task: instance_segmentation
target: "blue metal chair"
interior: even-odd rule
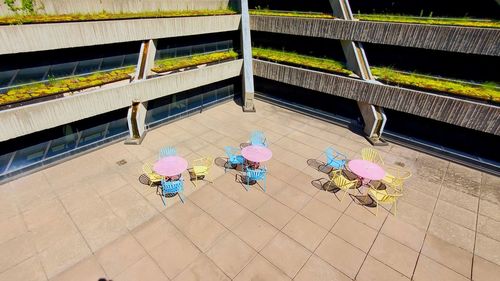
[[[265,193],[266,191],[266,178],[267,170],[264,166],[263,168],[255,169],[253,169],[247,168],[246,172],[246,176],[247,182],[246,189],[248,192],[249,188],[250,181],[254,181],[263,180],[263,189]]]
[[[175,156],[176,154],[176,148],[171,146],[167,146],[160,149],[159,155],[159,159],[163,158],[164,157],[171,156]]]
[[[267,147],[266,137],[262,131],[253,131],[252,133],[251,131],[250,141],[251,145],[256,145],[263,146]]]
[[[243,165],[245,162],[245,158],[242,156],[237,154],[239,151],[239,149],[235,147],[227,146],[225,146],[224,149],[228,157],[228,161],[226,162],[228,163],[233,167],[236,165]],[[225,164],[225,174],[227,169],[226,165]]]
[[[343,169],[344,168],[347,161],[347,156],[335,150],[331,147],[328,147],[325,151],[326,156],[327,160],[326,165],[331,167],[337,170],[339,169]]]
[[[171,181],[165,181],[165,179],[161,179],[162,191],[162,196],[161,196],[164,206],[166,206],[166,204],[164,198],[165,194],[173,194],[177,193],[179,196],[182,203],[184,203],[185,199],[183,193],[184,189],[182,176],[179,180]]]

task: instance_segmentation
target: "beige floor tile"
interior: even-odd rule
[[[250,262],[257,252],[241,240],[235,235],[229,232],[216,242],[212,248],[206,252],[207,255],[217,266],[223,270],[226,275],[232,279]]]
[[[290,278],[294,278],[295,276],[309,258],[311,254],[308,250],[301,245],[282,233],[278,233],[266,246],[260,253],[264,257],[287,274]]]
[[[277,196],[277,195],[285,190],[292,188],[291,183],[290,181],[286,182],[279,179],[271,175],[267,175],[267,186],[270,187],[266,190],[266,194],[267,194],[273,197]]]
[[[282,231],[287,235],[304,246],[306,248],[312,252],[314,251],[324,238],[328,232],[324,229],[315,223],[304,217],[298,214],[284,227]]]
[[[270,224],[265,221],[252,213],[248,213],[238,225],[232,227],[233,232],[242,240],[252,247],[256,250],[259,251],[277,234],[278,230]]]
[[[127,184],[127,181],[118,173],[114,172],[110,172],[100,176],[89,179],[88,184],[92,185],[94,189],[99,195],[99,196],[103,196],[120,188]]]
[[[500,241],[495,240],[481,234],[477,232],[476,239],[475,250],[475,254],[500,266]]]
[[[404,192],[403,190],[404,196],[400,197],[400,202],[405,202],[411,204],[424,210],[428,212],[433,212],[436,202],[437,198],[434,196],[429,195],[418,190],[411,186],[405,186],[404,188]]]
[[[478,218],[478,222],[477,231],[482,234],[498,241],[500,241],[500,221],[497,221],[488,217],[479,214]]]
[[[274,196],[273,197],[290,208],[296,211],[298,211],[302,209],[312,198],[312,197],[301,191],[295,188],[291,187],[285,189],[278,193]]]
[[[471,270],[472,264],[472,253],[448,243],[428,233],[422,249],[422,254],[423,254],[453,270],[461,274],[466,277],[470,277]]]
[[[492,263],[480,257],[476,256],[474,258],[474,262],[472,275],[472,279],[476,281],[493,281],[497,280],[500,275],[500,266],[494,263]]]
[[[231,280],[225,275],[223,271],[216,266],[205,254],[200,254],[197,259],[188,266],[182,273],[177,276],[174,280],[179,281],[195,281],[202,280],[225,281]]]
[[[479,213],[494,219],[498,221],[500,221],[500,204],[494,203],[487,200],[481,200],[479,206]]]
[[[396,281],[404,281],[411,280],[405,276],[401,273],[396,271],[390,267],[368,255],[360,270],[358,276],[357,274],[356,280],[363,281],[383,281],[387,280]]]
[[[152,250],[163,242],[170,237],[180,233],[173,224],[169,222],[166,218],[161,215],[157,215],[152,219],[133,230],[132,234],[143,247],[148,251]]]
[[[292,178],[296,176],[300,171],[288,165],[277,160],[272,159],[271,161],[270,161],[266,164],[269,172],[271,175],[285,182],[287,182]]]
[[[378,231],[381,227],[387,217],[388,213],[385,209],[379,208],[378,214],[376,214],[376,208],[372,208],[366,207],[353,203],[347,209],[345,213],[360,222]]]
[[[449,281],[464,281],[469,279],[451,270],[428,258],[422,255],[419,258],[415,271],[414,275],[413,280],[418,281],[440,281],[444,280]]]
[[[124,271],[114,278],[113,280],[120,281],[134,281],[138,280],[159,281],[167,281],[169,280],[154,261],[149,256],[145,256],[137,262],[129,267]]]
[[[316,199],[324,203],[340,212],[344,212],[349,206],[353,201],[346,195],[346,199],[345,197],[343,201],[340,201],[340,198],[337,198],[334,193],[329,192],[320,190],[314,197]]]
[[[306,204],[306,205],[299,213],[319,225],[328,230],[330,230],[339,218],[342,213],[336,210],[337,209],[332,208],[318,200],[313,199]]]
[[[204,188],[199,188],[199,189],[189,196],[189,200],[194,202],[196,205],[205,210],[206,210],[219,203],[221,199],[225,196],[211,185],[206,185],[202,187]]]
[[[382,234],[380,234],[377,238],[369,254],[399,272],[403,274],[409,278],[411,278],[414,269],[417,261],[418,256],[418,252],[414,251],[402,244]]]
[[[30,230],[40,226],[54,220],[62,218],[67,217],[67,213],[64,207],[59,199],[55,199],[50,201],[36,207],[28,211],[23,213],[23,217],[27,227]]]
[[[433,235],[452,244],[472,253],[474,245],[474,231],[468,229],[458,225],[445,219],[441,218],[437,216],[434,216],[429,227],[428,233]]]
[[[168,219],[180,229],[198,248],[204,252],[208,250],[213,244],[223,233],[227,231],[223,226],[188,200],[185,204],[177,204],[168,209],[164,212]]]
[[[77,234],[79,232],[68,215],[48,222],[33,229],[31,231],[33,235],[33,240],[38,251],[40,252],[60,241],[66,238]]]
[[[31,257],[12,268],[0,274],[0,281],[12,281],[16,280],[29,281],[44,281],[48,279],[45,274],[41,264],[37,257]]]
[[[420,251],[421,248],[424,241],[425,233],[424,231],[410,224],[403,221],[396,217],[392,216],[388,216],[381,230],[381,233],[397,241],[402,244],[407,246],[416,251]]]
[[[214,181],[214,185],[216,189],[223,193],[228,197],[237,202],[248,209],[253,211],[262,205],[270,197],[263,192],[259,190],[252,188],[247,191],[242,184],[236,182],[236,177],[233,175],[228,173]]]
[[[328,281],[333,280],[344,281],[348,281],[352,280],[344,274],[321,259],[317,256],[313,254],[307,262],[302,268],[294,279],[298,281],[307,281],[311,280],[320,281]]]
[[[12,198],[15,197],[6,191],[6,190],[8,186],[7,184],[3,185],[0,185],[0,190],[4,189],[5,193],[0,193],[0,221],[13,217],[19,214],[19,211],[16,204],[14,199]]]
[[[80,229],[81,233],[89,245],[92,251],[95,252],[97,251],[109,243],[117,239],[126,233],[127,233],[127,229],[124,224],[119,218],[112,214],[100,217],[96,224]]]
[[[271,198],[265,202],[262,206],[258,208],[255,212],[257,215],[273,225],[275,227],[279,229],[283,228],[292,218],[296,213],[296,212],[279,202]]]
[[[243,207],[234,201],[224,196],[221,200],[214,205],[205,210],[219,222],[228,228],[240,222],[244,216],[250,213],[247,209]]]
[[[477,213],[472,212],[460,207],[442,200],[438,200],[434,214],[453,222],[457,224],[472,230],[475,230],[476,226],[476,221]]]
[[[36,249],[34,244],[32,240],[32,233],[26,233],[17,237],[5,242],[0,245],[0,273],[14,266],[24,260],[35,255],[36,253]]]
[[[439,199],[444,200],[455,205],[466,209],[473,212],[477,212],[479,199],[478,197],[446,187],[443,187],[441,191]]]
[[[441,189],[441,182],[437,183],[433,182],[430,182],[425,179],[418,176],[418,172],[419,170],[417,168],[417,175],[411,178],[405,182],[405,186],[404,189],[407,190],[414,190],[419,192],[430,197],[434,198],[434,201],[439,195],[439,193]]]
[[[334,226],[331,231],[334,234],[367,253],[370,248],[375,240],[377,233],[375,230],[366,225],[361,223],[347,215],[343,215]]]
[[[310,196],[312,196],[317,195],[315,194],[319,192],[319,189],[315,187],[312,183],[312,181],[316,179],[310,175],[302,172],[298,174],[295,177],[290,180],[291,185]]]
[[[4,220],[0,221],[0,244],[21,235],[27,231],[25,224],[23,220],[23,217],[19,216],[15,216]]]
[[[111,244],[97,252],[96,255],[97,259],[102,266],[106,273],[109,277],[113,278],[117,276],[129,268],[146,255],[146,253],[141,245],[131,235],[127,234]]]
[[[91,254],[90,250],[82,237],[78,234],[66,238],[52,245],[44,251],[39,253],[39,257],[48,278],[51,278],[74,265]]]
[[[398,202],[397,207],[397,218],[409,224],[413,225],[422,230],[426,231],[429,225],[432,215],[432,213],[426,211],[420,208],[414,206],[405,202]]]
[[[267,280],[282,281],[291,280],[288,276],[260,255],[256,255],[256,257],[232,280],[239,281]]]
[[[327,236],[316,250],[315,253],[321,258],[351,278],[354,279],[358,271],[361,266],[366,254],[362,251],[355,247],[338,237],[332,234],[328,234]]]
[[[97,261],[96,257],[93,255],[79,262],[75,265],[54,277],[51,281],[66,281],[68,280],[77,281],[98,280],[102,278],[106,279],[106,275],[100,264]]]

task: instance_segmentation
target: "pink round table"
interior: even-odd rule
[[[254,145],[249,145],[251,146],[244,147],[241,151],[242,156],[246,159],[253,162],[264,162],[270,160],[272,156],[272,151],[266,147],[262,146]]]
[[[168,177],[178,175],[185,171],[187,169],[188,165],[187,161],[183,158],[178,156],[169,156],[162,158],[155,163],[153,167],[153,170],[157,173],[163,176],[167,176]]]
[[[372,162],[365,160],[355,159],[348,162],[348,168],[362,179],[363,184],[365,184],[371,180],[378,180],[382,179],[385,175],[385,171],[378,165]]]

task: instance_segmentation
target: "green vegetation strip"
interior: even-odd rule
[[[340,74],[349,75],[353,72],[345,68],[344,64],[341,63],[334,60],[321,58],[294,53],[270,49],[259,48],[253,47],[252,50],[253,57],[269,61],[281,63],[294,66],[304,66],[311,69],[315,69]]]
[[[495,83],[485,83],[481,85],[470,84],[465,81],[453,81],[425,76],[420,74],[412,73],[406,73],[385,67],[371,67],[372,74],[377,77],[377,80],[390,84],[424,90],[432,92],[440,92],[472,98],[500,103],[500,90]],[[269,49],[257,48],[253,48],[253,56],[260,59],[289,65],[298,66],[330,72],[348,75],[352,73],[349,69],[348,71],[343,64],[334,60],[302,55],[290,52]]]
[[[500,21],[490,20],[483,20],[467,18],[441,18],[421,17],[417,17],[398,15],[374,14],[358,14],[354,16],[359,20],[372,21],[394,22],[405,23],[425,24],[438,25],[446,25],[463,26],[485,28],[500,28]]]
[[[87,76],[77,77],[70,78],[28,85],[12,89],[5,93],[0,95],[0,105],[2,105],[24,101],[30,100],[36,98],[65,93],[102,85],[131,78],[129,74],[135,70],[135,67],[127,67],[129,68],[120,69],[112,71],[95,73]]]
[[[172,11],[155,11],[135,13],[109,13],[105,12],[89,14],[72,14],[54,15],[32,14],[21,14],[14,16],[4,17],[0,17],[0,25],[26,24],[43,23],[62,22],[85,21],[99,21],[104,20],[127,19],[152,18],[180,17],[199,16],[206,16],[229,15],[235,14],[238,12],[228,9],[220,9],[218,10],[194,10]]]
[[[167,59],[159,60],[155,62],[155,67],[151,69],[153,71],[157,73],[165,72],[183,68],[214,62],[230,59],[235,59],[238,57],[238,53],[232,50],[228,50],[230,51],[216,52],[205,54],[199,54],[186,57],[169,58]]]
[[[335,17],[332,15],[321,13],[307,12],[285,11],[281,11],[265,10],[257,9],[255,10],[251,10],[248,12],[252,15],[271,16],[276,16],[297,17],[312,18],[327,19],[332,19]]]

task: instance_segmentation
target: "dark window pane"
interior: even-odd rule
[[[101,59],[95,59],[91,60],[81,61],[78,63],[77,69],[76,67],[75,75],[82,74],[86,74],[97,71],[99,68],[101,61]]]
[[[78,148],[86,144],[92,143],[102,139],[105,135],[106,124],[102,124],[102,125],[87,129],[86,129],[81,132],[81,136],[80,140],[78,144]]]
[[[128,126],[126,117],[121,119],[110,122],[110,124],[108,130],[107,137],[113,136],[128,131]]]
[[[50,68],[48,77],[52,77],[57,78],[71,76],[75,67],[77,63],[75,62],[70,62],[72,63],[67,63],[54,65]]]
[[[16,85],[42,81],[43,78],[48,69],[48,66],[45,66],[41,67],[37,67],[31,68],[21,69],[16,76],[15,79],[11,85]]]
[[[210,91],[203,95],[203,104],[205,104],[205,105],[215,101],[217,99],[216,92],[217,91]]]
[[[6,71],[0,72],[0,87],[7,87],[9,83],[16,71],[17,70],[13,70],[9,71]]]
[[[17,151],[13,161],[9,168],[9,171],[13,171],[36,163],[42,160],[47,146],[49,142],[43,142],[43,143],[28,147]]]
[[[122,66],[122,63],[124,59],[124,56],[115,56],[111,57],[108,57],[103,59],[100,70],[106,70],[118,68]]]
[[[76,144],[77,136],[77,134],[72,132],[71,126],[68,125],[64,127],[65,132],[66,130],[67,135],[60,138],[54,139],[51,143],[48,151],[46,157],[49,157],[61,154],[71,150],[75,148]]]
[[[203,95],[199,94],[193,97],[189,98],[188,105],[188,109],[192,109],[200,107],[202,104],[202,96]]]
[[[125,56],[125,58],[124,62],[122,66],[126,66],[137,65],[139,54],[137,53],[133,54],[130,54]]]
[[[13,154],[14,153],[6,153],[8,154],[0,155],[0,174],[2,174],[4,173],[11,158]]]

